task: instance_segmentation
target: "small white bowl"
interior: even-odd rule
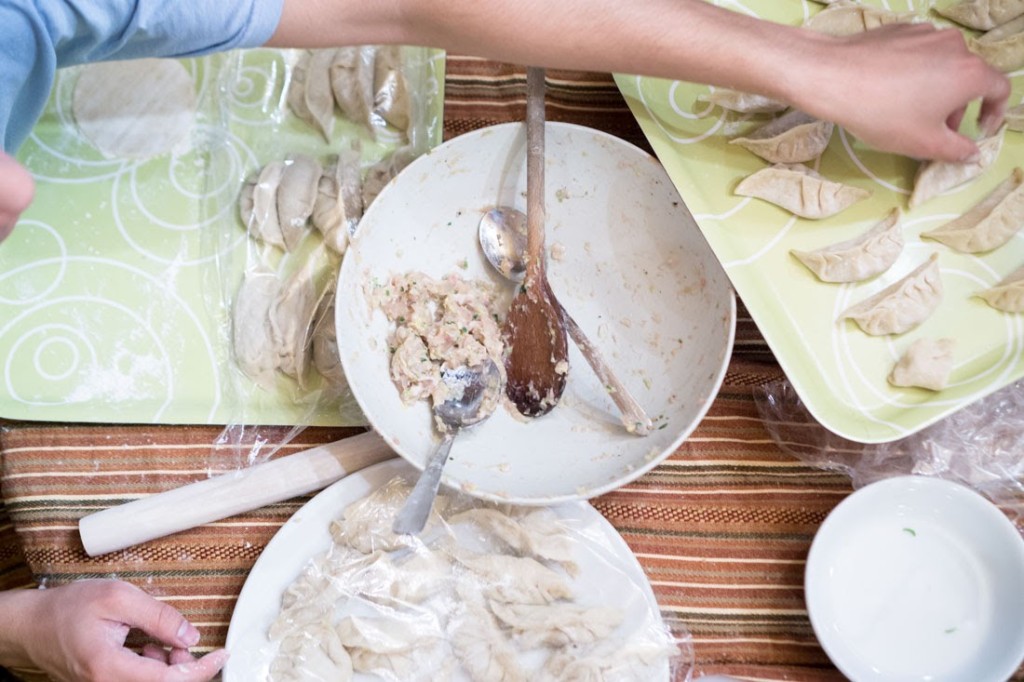
[[[1024,662],[1024,541],[1016,528],[995,505],[965,486],[931,477],[905,476],[880,481],[856,491],[837,506],[824,521],[812,543],[806,567],[805,590],[808,611],[816,636],[833,663],[854,682],[1004,682]]]
[[[728,365],[735,325],[735,302],[729,281],[661,165],[650,155],[620,139],[589,128],[552,122],[546,126],[546,239],[553,252],[547,272],[555,293],[654,421],[655,430],[644,439],[626,432],[608,392],[571,342],[568,383],[559,405],[545,417],[526,421],[501,406],[489,420],[458,435],[443,481],[478,497],[514,503],[540,505],[593,497],[634,480],[671,454],[701,420],[715,398]],[[371,425],[401,456],[421,470],[437,442],[427,401],[404,406],[389,374],[388,321],[368,302],[367,282],[388,280],[392,274],[420,271],[437,279],[449,273],[500,284],[510,297],[514,287],[497,276],[482,255],[477,236],[479,218],[495,204],[525,209],[525,127],[507,123],[460,135],[412,162],[370,205],[342,263],[337,291],[336,324],[341,361],[354,394]]]

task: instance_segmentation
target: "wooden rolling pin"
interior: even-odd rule
[[[79,533],[88,556],[97,556],[214,521],[323,488],[349,474],[396,455],[374,431],[362,434],[156,494],[85,516],[79,521]]]

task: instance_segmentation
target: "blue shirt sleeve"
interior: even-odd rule
[[[281,17],[282,0],[0,0],[0,138],[6,151],[13,153],[26,138],[45,106],[57,68],[96,61],[151,57],[188,57],[237,48],[255,47],[268,42]]]

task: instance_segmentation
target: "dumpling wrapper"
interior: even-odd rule
[[[771,163],[798,163],[812,160],[820,156],[826,148],[832,135],[834,127],[832,122],[821,120],[798,110],[793,110],[755,130],[746,136],[733,139],[729,143],[738,145]]]
[[[254,179],[250,179],[244,184],[239,197],[239,211],[242,222],[250,236],[258,241],[285,248],[285,243],[280,224],[277,205],[277,192],[284,169],[284,162],[274,161],[265,165]]]
[[[310,157],[300,154],[286,159],[277,193],[277,209],[280,226],[286,249],[293,252],[298,246],[306,232],[308,222],[313,212],[317,196],[319,183],[323,170],[319,163]]]
[[[709,103],[729,111],[744,114],[765,114],[781,112],[789,107],[786,103],[756,94],[742,92],[726,88],[716,88],[706,94],[702,94],[697,97],[697,101]]]
[[[1024,15],[989,31],[977,38],[968,37],[968,47],[994,67],[1004,72],[1010,72],[1024,67]]]
[[[837,243],[812,251],[791,250],[792,254],[823,282],[854,282],[864,280],[886,271],[898,258],[904,247],[902,230],[899,224],[900,211],[894,208],[886,217],[866,232],[852,239]]]
[[[871,196],[871,191],[829,180],[802,164],[776,164],[770,167],[760,170],[743,179],[737,186],[734,192],[738,195],[759,198],[777,205],[801,217],[812,219],[825,218],[839,213],[855,203]]]
[[[933,239],[963,253],[978,253],[993,250],[1007,243],[1024,225],[1024,172],[1019,167],[1014,169],[1010,176],[979,202],[958,218],[921,234],[922,238]]]
[[[996,134],[978,142],[979,160],[971,162],[953,162],[937,161],[923,162],[917,172],[912,193],[909,200],[909,206],[913,208],[947,191],[960,186],[978,177],[993,164],[998,157],[1001,149],[1005,127]]]
[[[172,151],[188,134],[192,127],[197,109],[196,91],[192,76],[180,62],[172,59],[139,59],[96,63],[83,67],[75,84],[72,96],[72,113],[81,133],[98,150],[108,157],[142,159]]]
[[[844,36],[853,35],[894,23],[910,23],[920,18],[915,12],[895,12],[870,6],[847,0],[837,0],[805,22],[802,27],[833,36]]]
[[[1024,312],[1024,267],[1021,267],[1011,273],[993,287],[977,293],[973,295],[982,299],[990,306],[1001,311],[1011,313],[1019,313]]]
[[[272,390],[274,386],[274,377],[277,366],[277,356],[271,336],[269,324],[270,309],[280,294],[281,283],[275,273],[264,270],[246,272],[234,300],[232,310],[232,340],[235,359],[241,371],[263,389]]]
[[[899,334],[911,330],[926,320],[942,301],[943,289],[937,254],[933,254],[928,260],[903,278],[867,299],[849,308],[840,315],[840,320],[851,319],[866,333],[873,335]]]
[[[953,367],[953,352],[956,340],[945,338],[936,340],[923,338],[913,342],[895,364],[888,377],[889,384],[900,387],[917,387],[935,391],[943,390],[947,386],[949,377]]]
[[[1006,127],[1010,130],[1021,132],[1024,132],[1024,104],[1020,104],[1011,108],[1006,111],[1004,120]]]

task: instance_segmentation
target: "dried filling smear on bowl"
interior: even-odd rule
[[[375,280],[367,284],[367,297],[372,307],[379,308],[394,325],[387,338],[390,356],[390,375],[404,403],[408,405],[428,398],[436,405],[450,398],[448,387],[442,379],[442,370],[478,366],[489,358],[503,371],[503,343],[500,329],[499,292],[491,283],[475,280],[464,280],[456,274],[449,274],[438,280],[420,272],[394,274],[385,282]]]

